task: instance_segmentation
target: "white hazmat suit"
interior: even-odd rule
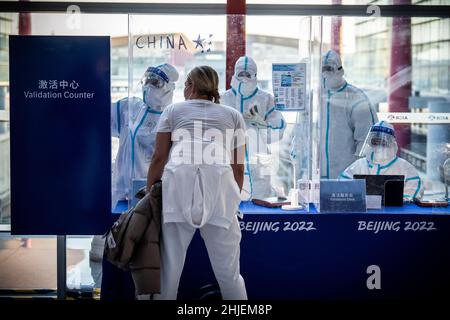
[[[363,91],[347,83],[344,78],[344,72],[339,55],[334,51],[330,50],[324,56],[322,62],[323,89],[321,111],[321,141],[322,141],[320,170],[321,170],[321,177],[327,179],[337,179],[340,173],[349,165],[355,161],[361,149],[368,131],[373,124],[378,121],[377,116],[371,105],[370,101]]]
[[[177,71],[172,65],[166,64],[155,67],[149,67],[145,73],[142,83],[143,98],[133,97],[122,99],[112,104],[111,115],[111,125],[112,137],[119,137],[119,148],[113,169],[112,186],[112,205],[115,206],[119,200],[128,200],[130,196],[132,179],[145,179],[153,153],[156,135],[156,130],[159,119],[162,112],[166,106],[172,103],[173,93],[175,86],[174,82],[177,81],[179,76]]]
[[[246,55],[238,59],[235,65],[235,70],[231,82],[231,88],[222,95],[220,101],[222,104],[230,106],[241,112],[246,123],[248,140],[247,142],[245,176],[243,189],[241,195],[243,200],[249,200],[252,198],[262,198],[270,196],[274,194],[271,184],[270,171],[272,161],[270,155],[268,144],[281,140],[286,126],[285,121],[280,111],[276,110],[273,96],[269,93],[259,89],[257,85],[257,66],[254,60]]]

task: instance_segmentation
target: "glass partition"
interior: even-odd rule
[[[320,84],[317,77],[319,69],[317,56],[321,48],[321,17],[297,16],[290,17],[272,16],[249,16],[246,20],[246,55],[254,59],[257,66],[258,88],[274,96],[276,111],[280,116],[266,119],[271,127],[276,127],[279,120],[285,121],[285,128],[281,129],[277,139],[268,142],[266,151],[258,149],[258,154],[248,154],[251,162],[253,157],[270,155],[271,160],[267,170],[271,176],[260,180],[270,185],[273,190],[272,194],[289,198],[292,194],[292,189],[300,189],[300,203],[305,211],[309,211],[309,187],[312,176],[313,135],[312,131],[313,115],[312,108],[314,96],[318,94]],[[301,103],[296,107],[283,107],[277,100],[285,95],[290,94],[283,87],[288,85],[283,83],[284,76],[288,79],[299,77],[289,70],[281,74],[281,83],[277,83],[277,78],[281,72],[277,68],[297,65],[305,67],[304,83],[300,80],[300,86],[304,86],[304,91],[300,90],[301,94],[290,98],[293,103]],[[257,169],[264,166],[263,160],[255,159]],[[258,175],[257,170],[250,167],[250,175]],[[255,99],[254,103],[264,103]],[[273,128],[270,133],[275,134]],[[262,135],[261,129],[258,133]],[[249,140],[249,145],[253,142]]]
[[[371,17],[341,17],[340,30],[332,29],[334,18],[325,17],[324,22],[324,38],[322,63],[324,67],[324,90],[322,96],[322,131],[321,174],[323,178],[347,180],[357,174],[405,176],[403,200],[410,203],[424,194],[424,199],[447,202],[445,194],[449,153],[450,131],[450,84],[449,80],[450,56],[450,19],[397,17],[393,18]],[[368,194],[382,192],[367,186]],[[372,127],[377,121],[383,121],[382,125]],[[387,193],[396,191],[388,188]],[[442,211],[434,206],[433,210]]]
[[[102,270],[103,242],[97,237],[86,236],[82,237],[71,236],[67,238],[67,247],[66,251],[67,263],[67,289],[79,295],[84,295],[92,297],[96,297],[99,288],[101,288]]]
[[[408,161],[417,170],[425,195],[444,196],[446,179],[442,165],[448,157],[448,129],[446,104],[449,96],[449,19],[435,18],[413,18],[406,24],[393,25],[399,18],[367,17],[324,17],[322,26],[320,17],[247,16],[246,21],[246,48],[248,56],[253,57],[258,67],[258,86],[273,95],[272,68],[274,63],[307,63],[309,68],[308,101],[313,110],[308,121],[297,112],[281,111],[287,124],[283,139],[271,145],[271,153],[280,155],[270,164],[276,169],[272,174],[275,193],[287,196],[293,184],[290,153],[294,142],[301,159],[297,159],[296,181],[311,180],[318,171],[314,159],[320,156],[320,176],[324,178],[337,178],[350,163],[357,160],[366,132],[359,133],[357,146],[349,159],[332,173],[326,175],[326,140],[322,131],[326,130],[326,90],[316,88],[323,79],[313,79],[319,67],[313,64],[323,63],[323,56],[331,47],[340,54],[345,80],[354,87],[371,103],[373,119],[390,121],[395,127],[399,157]],[[183,84],[187,73],[194,65],[209,64],[219,72],[221,91],[225,92],[226,16],[164,15],[106,15],[81,14],[79,22],[64,14],[39,14],[31,14],[32,34],[77,35],[111,35],[112,103],[132,95],[142,99],[142,88],[139,83],[146,69],[167,62],[173,64],[180,74],[175,86],[173,101],[183,101]],[[8,86],[7,35],[18,33],[18,14],[1,14],[0,65],[1,84],[0,97],[0,138],[2,162],[0,180],[0,222],[9,223],[9,183]],[[392,69],[401,62],[391,60],[399,49],[410,63],[395,74]],[[410,50],[404,45],[395,47],[392,40],[396,36],[409,38]],[[113,166],[119,147],[119,137],[112,136]],[[400,113],[389,107],[397,100],[401,102]],[[319,36],[322,31],[325,43],[321,47]],[[327,155],[336,160],[342,159],[341,151],[339,156]],[[315,128],[321,131],[321,137],[315,137]],[[337,124],[340,120],[330,118],[330,124]],[[406,87],[403,83],[407,77],[411,78]],[[322,114],[316,109],[320,102]],[[143,175],[134,178],[146,179]],[[308,133],[312,139],[305,139]]]
[[[219,91],[225,91],[226,20],[226,16],[166,15],[129,15],[128,53],[124,49],[122,59],[128,58],[128,98],[120,100],[113,101],[113,120],[115,114],[122,118],[127,118],[126,131],[119,134],[121,141],[119,153],[123,165],[129,162],[130,166],[115,166],[117,174],[113,174],[113,184],[119,187],[117,195],[112,194],[115,199],[128,201],[128,205],[134,205],[137,200],[134,196],[139,188],[145,185],[149,165],[153,154],[157,127],[160,116],[167,105],[185,100],[183,92],[187,75],[195,66],[208,65],[217,71],[219,78]],[[124,179],[127,190],[120,190],[120,179]],[[161,80],[161,87],[156,86],[151,82]]]
[[[129,15],[129,55],[130,71],[129,75],[130,95],[142,96],[142,87],[140,83],[142,77],[149,66],[155,66],[165,63],[170,63],[177,69],[179,77],[175,84],[175,89],[172,101],[184,101],[183,90],[187,74],[193,67],[204,64],[212,66],[218,73],[220,90],[225,90],[225,64],[226,42],[226,16],[222,15],[216,16],[176,15]]]

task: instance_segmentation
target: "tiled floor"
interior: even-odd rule
[[[32,238],[25,241],[19,238],[15,238],[7,236],[0,236],[0,289],[56,289],[56,275],[57,271],[56,254],[56,238]],[[101,262],[94,262],[89,259],[89,254],[90,244],[92,237],[86,238],[67,238],[67,282],[68,288],[78,289],[84,287],[100,287],[101,279]]]
[[[56,238],[37,238],[29,239],[27,243],[17,238],[12,238],[2,237],[0,240],[0,289],[56,289]]]

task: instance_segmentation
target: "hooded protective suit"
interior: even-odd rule
[[[220,102],[225,105],[231,106],[241,112],[246,123],[248,140],[247,142],[245,176],[243,189],[241,194],[242,200],[249,200],[252,198],[262,198],[270,196],[274,194],[271,186],[270,171],[272,161],[271,160],[268,144],[281,140],[286,126],[285,121],[280,111],[276,110],[273,96],[269,93],[259,89],[257,85],[257,67],[255,62],[251,57],[243,56],[238,59],[235,65],[235,70],[231,82],[231,89],[227,90],[221,97]]]
[[[149,67],[145,73],[142,82],[143,98],[133,97],[123,99],[112,104],[111,115],[111,126],[112,136],[119,138],[119,148],[113,169],[112,186],[112,206],[114,207],[119,200],[128,199],[132,182],[132,179],[145,179],[153,153],[156,135],[156,130],[159,119],[162,112],[166,106],[172,103],[174,88],[179,76],[177,71],[171,64],[164,64],[156,67]]]
[[[362,158],[356,161],[347,168],[340,175],[339,179],[352,179],[355,174],[388,175],[405,175],[404,200],[411,200],[422,195],[423,191],[423,185],[416,169],[407,161],[397,156],[398,147],[395,138],[395,134],[393,126],[384,121],[380,121],[373,126],[368,134],[361,152]]]
[[[336,179],[345,168],[356,160],[361,149],[368,131],[373,124],[378,121],[377,116],[368,98],[363,91],[347,83],[344,78],[344,72],[339,55],[334,51],[330,50],[324,55],[322,63],[323,88],[321,110],[321,139],[322,143],[321,152],[321,162],[320,167],[321,173],[321,177],[327,179]]]

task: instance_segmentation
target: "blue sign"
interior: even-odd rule
[[[346,180],[342,181],[334,180],[324,180],[320,182],[320,212],[366,212],[366,191],[365,180],[356,179],[354,180]]]
[[[255,205],[251,202],[242,202],[240,208],[244,215],[239,221],[242,237],[240,245],[240,270],[245,282],[249,299],[399,299],[441,298],[448,297],[450,261],[450,208],[420,208],[414,204],[406,204],[402,207],[386,207],[381,210],[348,214],[344,213],[317,214],[312,206],[310,213],[303,213],[284,211],[278,208],[268,208]],[[178,299],[215,299],[221,294],[214,276],[203,240],[197,231],[189,247],[180,283]],[[104,258],[101,299],[134,299],[134,285],[130,275],[116,268]]]
[[[111,210],[111,149],[110,126],[110,37],[48,36],[9,36],[10,80],[11,179],[11,226],[13,234],[42,235],[84,235],[103,234],[108,223]]]
[[[244,213],[244,219],[240,221],[242,236],[240,247],[240,270],[245,282],[249,299],[347,299],[438,298],[447,297],[450,284],[450,252],[448,248],[450,237],[450,220],[448,215],[418,214],[426,211],[419,208],[415,214],[372,214],[363,212],[347,214],[336,212],[329,214],[285,214],[275,211],[271,214],[260,214]],[[212,295],[219,289],[211,267],[203,240],[197,232],[189,247],[180,283],[179,299],[198,299]]]

